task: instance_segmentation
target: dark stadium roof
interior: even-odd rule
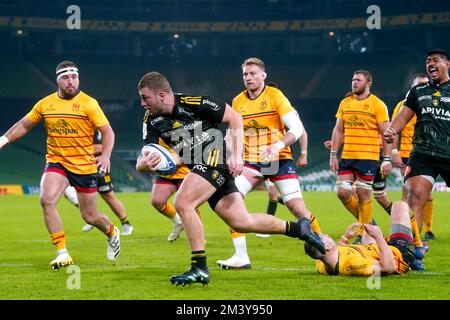
[[[402,1],[398,0],[386,1],[348,0],[308,0],[304,1],[286,0],[153,0],[99,0],[95,1],[85,0],[70,1],[62,0],[58,1],[38,0],[7,1],[3,0],[0,3],[0,11],[2,16],[23,16],[61,18],[66,16],[65,8],[72,4],[78,5],[82,10],[82,15],[87,19],[143,20],[148,19],[163,21],[208,21],[215,20],[219,21],[228,20],[260,20],[315,19],[353,17],[364,16],[369,5],[375,4],[379,6],[383,15],[422,13],[447,11],[450,7],[450,3],[446,0],[428,0]]]

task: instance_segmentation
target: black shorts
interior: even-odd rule
[[[413,248],[413,245],[406,239],[402,237],[394,237],[396,238],[391,238],[387,243],[387,244],[395,247],[401,252],[403,259],[407,264],[411,266],[415,261],[416,260]]]
[[[373,181],[376,173],[379,166],[377,160],[369,160],[347,159],[341,159],[339,163],[338,175],[351,174],[363,180],[368,181]]]
[[[439,174],[443,178],[446,183],[447,187],[450,187],[450,164],[449,166],[450,159],[449,159],[412,152],[410,156],[405,170],[405,174],[404,181],[408,180],[410,177],[423,175],[428,176],[432,176],[435,181]]]
[[[264,180],[268,179],[268,178],[272,181],[290,179],[298,179],[298,175],[297,175],[293,159],[282,159],[280,160],[271,162],[268,164],[261,163],[257,163],[245,161],[244,166],[250,168],[259,172],[264,176]]]
[[[97,191],[100,193],[108,193],[113,191],[114,190],[113,185],[111,179],[110,173],[102,174],[98,173],[97,176]]]
[[[65,168],[64,166],[59,163],[46,163],[44,170],[44,172],[55,172],[61,174],[66,177],[69,181],[70,185],[71,185],[79,192],[86,193],[90,193],[97,192],[97,173],[84,175],[77,174],[73,173]]]
[[[208,181],[212,185],[218,190],[208,199],[208,203],[213,210],[219,201],[225,196],[234,192],[239,192],[235,184],[234,177],[230,174],[228,170],[222,168],[214,167],[209,166],[204,164],[197,164],[192,167],[191,172],[199,175]]]

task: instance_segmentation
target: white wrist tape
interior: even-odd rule
[[[9,143],[9,139],[5,136],[1,136],[0,139],[0,149],[4,146]]]

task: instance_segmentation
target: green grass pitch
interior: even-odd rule
[[[168,243],[166,239],[171,230],[172,222],[151,208],[148,193],[117,193],[127,210],[135,229],[131,236],[122,237],[122,252],[117,262],[113,264],[106,259],[106,239],[97,229],[87,233],[80,232],[83,224],[77,209],[62,198],[58,205],[68,239],[67,246],[79,271],[79,282],[72,277],[76,273],[67,273],[67,269],[52,271],[48,265],[55,253],[44,224],[37,196],[0,196],[0,299],[47,299],[196,300],[227,300],[374,299],[434,299],[449,299],[450,241],[450,216],[447,211],[450,206],[450,193],[434,193],[435,203],[434,228],[437,240],[430,241],[431,248],[424,261],[427,270],[421,272],[411,271],[407,275],[383,277],[376,286],[368,284],[367,278],[319,275],[315,270],[314,262],[305,255],[301,241],[278,235],[263,239],[251,234],[246,237],[252,265],[252,270],[224,270],[216,268],[215,260],[231,257],[233,249],[227,226],[205,205],[201,208],[206,233],[208,262],[211,274],[211,283],[204,287],[198,284],[184,287],[171,286],[168,277],[185,271],[189,265],[190,253],[185,233],[175,243]],[[304,192],[304,197],[309,209],[314,212],[320,223],[322,230],[336,239],[353,220],[334,193]],[[249,212],[266,212],[267,194],[263,191],[255,191],[245,199]],[[374,202],[374,217],[385,232],[388,233],[388,215]],[[279,205],[276,216],[286,219],[295,220],[285,207]],[[118,220],[99,197],[99,208],[111,217],[115,224]],[[388,194],[394,201],[400,198],[400,193],[392,192]]]

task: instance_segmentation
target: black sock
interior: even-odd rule
[[[191,266],[195,266],[201,268],[201,269],[205,269],[207,268],[206,259],[206,254],[205,250],[199,250],[195,251],[192,251],[191,254]]]
[[[267,208],[267,209],[266,213],[273,216],[275,215],[277,208],[278,201],[269,201]]]
[[[128,216],[124,217],[126,218],[120,219],[122,225],[126,224],[130,224],[129,219],[128,221]]]
[[[281,196],[280,199],[279,197],[277,202],[281,204],[281,205],[285,205],[285,204],[283,200]]]
[[[300,228],[298,224],[294,222],[290,221],[286,221],[286,230],[284,234],[290,237],[297,238],[301,237],[300,236]]]

